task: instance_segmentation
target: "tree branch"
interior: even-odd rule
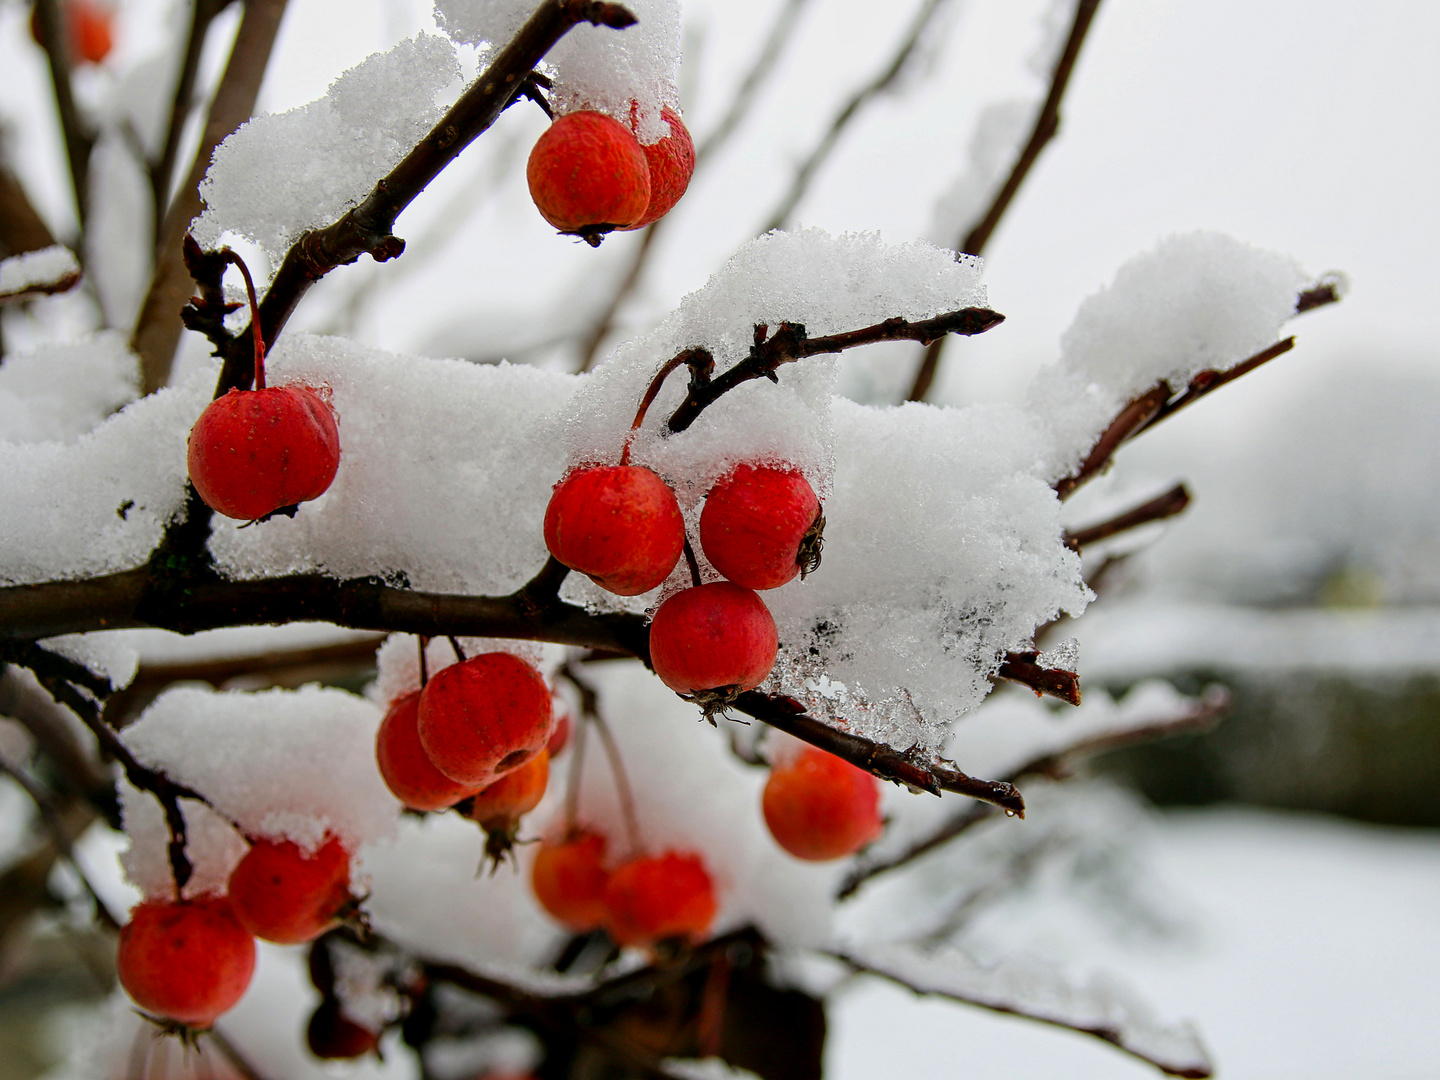
[[[307,232],[289,249],[260,306],[261,327],[267,348],[271,347],[302,297],[314,283],[339,266],[354,262],[364,253],[381,263],[402,254],[405,243],[391,232],[398,216],[463,149],[490,127],[531,78],[534,67],[567,32],[582,21],[619,30],[636,23],[635,17],[620,4],[589,0],[544,0],[517,34],[429,132],[360,204],[326,228]],[[222,381],[225,389],[249,385],[253,363],[247,347],[241,347],[248,329],[226,350]]]
[[[191,288],[182,246],[189,224],[201,209],[199,188],[218,145],[251,116],[288,0],[245,0],[243,15],[226,69],[216,90],[189,174],[179,187],[159,226],[152,278],[131,339],[131,348],[141,357],[142,387],[147,394],[166,384],[183,327],[179,315]]]
[[[83,230],[88,214],[88,170],[95,134],[81,115],[74,97],[71,75],[72,62],[68,23],[59,0],[34,0],[41,45],[46,53],[70,171],[79,224]]]
[[[0,157],[0,259],[52,247],[56,242],[48,227],[35,209],[19,178]]]
[[[1081,692],[1078,676],[1075,672],[1041,667],[1036,661],[1040,655],[1037,651],[1008,652],[996,674],[1000,678],[1027,686],[1039,696],[1052,696],[1077,707],[1081,702]]]
[[[1059,131],[1061,103],[1100,0],[1078,0],[1069,35],[1052,75],[1049,91],[1037,115],[1029,137],[1006,180],[994,197],[987,211],[958,245],[959,253],[980,255],[1042,152]],[[945,346],[944,338],[928,344],[906,400],[923,402],[932,387]]]
[[[1004,316],[986,308],[966,308],[915,322],[896,317],[853,331],[809,339],[802,324],[783,323],[767,338],[768,327],[761,325],[755,327],[755,344],[747,357],[716,377],[702,382],[692,378],[688,395],[668,420],[668,430],[673,433],[686,430],[712,402],[742,383],[760,378],[776,381],[775,370],[781,365],[813,356],[837,352],[882,341],[909,340],[925,343],[950,333],[969,336],[985,332],[1004,320]]]
[[[1180,735],[1200,733],[1210,729],[1230,708],[1230,696],[1222,687],[1216,686],[1209,689],[1190,711],[1181,715],[1117,731],[1088,736],[1063,749],[1038,756],[1007,774],[1004,782],[1017,783],[1026,778],[1041,776],[1056,780],[1069,778],[1077,762],[1105,751]],[[927,835],[915,841],[895,855],[883,858],[859,858],[837,891],[837,900],[847,899],[872,878],[906,865],[953,840],[981,822],[994,816],[995,808],[985,805],[972,805],[951,815]]]
[[[899,78],[937,12],[944,6],[947,0],[923,0],[907,33],[888,65],[868,83],[853,93],[833,118],[829,127],[798,168],[787,191],[760,232],[766,232],[783,227],[806,192],[814,177],[833,151],[844,131],[867,103],[889,89]]]
[[[1077,551],[1130,529],[1178,515],[1188,507],[1191,497],[1184,483],[1180,483],[1164,493],[1108,520],[1077,530],[1067,530],[1065,537],[1066,545]]]

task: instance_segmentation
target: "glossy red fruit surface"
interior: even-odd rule
[[[716,582],[683,590],[670,596],[656,612],[650,627],[650,653],[655,672],[668,687],[684,695],[704,691],[743,691],[755,688],[767,677],[777,657],[778,643],[775,622],[756,592],[728,582]]]
[[[479,786],[458,783],[438,770],[421,745],[417,728],[420,691],[415,690],[392,703],[377,732],[376,750],[377,762],[382,778],[393,795],[408,808],[421,811],[445,810],[479,791]]]
[[[616,869],[611,875],[605,891],[605,927],[615,941],[623,945],[644,946],[669,938],[682,937],[696,943],[705,937],[717,911],[714,884],[700,857],[694,853],[668,851],[660,855],[635,859]]]
[[[346,1060],[377,1052],[379,1044],[379,1032],[373,1031],[346,1016],[335,998],[326,998],[316,1009],[307,1026],[306,1038],[310,1050],[318,1058],[329,1060]]]
[[[820,515],[820,504],[810,484],[798,470],[741,464],[714,485],[708,494],[701,514],[699,530],[702,549],[714,568],[737,585],[756,590],[776,588],[793,579],[802,570],[811,545],[807,543]]]
[[[291,505],[317,498],[327,490],[337,473],[340,455],[339,435],[333,412],[314,390],[299,386],[275,386],[260,390],[233,390],[208,404],[190,432],[187,457],[189,476],[201,498],[217,512],[241,520],[254,520]]]
[[[674,493],[656,473],[642,466],[623,465],[582,468],[569,473],[554,489],[544,518],[544,536],[548,550],[560,563],[584,573],[609,592],[625,596],[638,595],[661,585],[678,563],[684,543],[684,524]]]
[[[592,930],[603,922],[606,914],[605,893],[610,874],[605,868],[606,838],[595,833],[579,832],[569,839],[556,843],[542,842],[532,867],[531,884],[537,900],[552,918],[576,932]]]
[[[884,826],[879,809],[879,787],[876,777],[818,748],[805,746],[773,769],[762,794],[762,809],[767,826],[780,847],[797,858],[812,861],[832,860],[852,854],[879,836]]]
[[[602,113],[582,109],[557,118],[535,144],[527,162],[527,179],[532,199],[543,218],[562,233],[598,233],[635,224],[645,213],[650,203],[651,186],[647,159],[634,135],[625,125]]]
[[[310,855],[289,840],[252,839],[250,849],[233,870],[228,885],[232,910],[242,925],[254,936],[280,944],[296,944],[311,941],[336,924],[337,917],[353,903],[349,888],[350,855],[338,838],[330,836]]]
[[[679,117],[669,106],[662,108],[662,117],[669,126],[671,133],[653,144],[641,146],[647,162],[651,184],[651,193],[648,206],[642,217],[627,229],[638,229],[650,224],[667,214],[678,202],[687,189],[695,167],[695,149],[690,133]]]
[[[537,670],[509,652],[484,653],[445,668],[432,676],[420,695],[417,727],[420,743],[437,770],[459,783],[481,788],[519,767],[545,747],[550,735],[553,717],[550,691]]]
[[[254,969],[256,952],[254,939],[235,918],[227,898],[209,898],[182,901],[146,900],[139,904],[120,933],[117,960],[117,976],[129,996],[145,1012],[197,1028],[209,1027],[214,1020],[238,1003],[249,984]]]
[[[513,830],[521,817],[539,804],[547,788],[550,769],[548,749],[543,748],[524,763],[484,788],[469,802],[465,815],[488,829]]]

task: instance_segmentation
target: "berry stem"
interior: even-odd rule
[[[447,638],[456,656],[457,660],[463,663],[467,660],[467,656],[460,645],[457,637],[453,635],[447,635]]]
[[[582,778],[586,739],[587,725],[583,723],[574,724],[572,757],[570,763],[564,810],[564,835],[567,840],[575,835],[577,826],[579,798]]]
[[[428,644],[430,639],[423,635],[417,635],[418,647],[419,671],[420,685],[423,690],[428,681],[428,670],[426,652]]]
[[[640,857],[644,850],[641,839],[632,790],[619,748],[608,725],[597,709],[589,713],[588,717],[594,724],[605,752],[615,781],[628,841],[630,858]]]
[[[684,350],[666,362],[652,379],[640,402],[630,430],[626,437],[619,464],[629,465],[630,448],[634,435],[642,425],[649,409],[669,375],[682,365],[691,367],[692,383],[708,381],[709,374],[713,367],[713,359],[708,350],[701,348]]]
[[[692,581],[692,585],[697,587],[703,584],[698,561],[688,536],[688,531],[683,540],[683,552],[688,566]]]
[[[259,315],[259,307],[256,292],[252,278],[247,266],[241,257],[231,249],[223,248],[220,253],[226,261],[238,267],[244,280],[249,304],[254,343],[254,389],[259,390],[266,389],[265,371],[264,367],[265,347]]]

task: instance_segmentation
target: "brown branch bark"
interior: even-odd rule
[[[1,158],[0,161],[0,259],[52,247],[56,242],[48,227],[35,209],[18,177]]]
[[[1075,672],[1041,667],[1037,662],[1038,652],[1008,652],[997,673],[999,678],[1027,686],[1039,696],[1051,696],[1075,706],[1081,704],[1081,691],[1078,676]]]
[[[852,331],[816,338],[809,338],[802,324],[783,323],[767,338],[768,326],[756,325],[755,342],[749,356],[713,379],[692,379],[688,395],[668,420],[668,430],[673,433],[686,430],[712,402],[742,383],[760,378],[776,381],[775,370],[784,364],[809,357],[837,352],[882,341],[909,340],[925,343],[947,334],[976,335],[984,332],[1004,321],[1004,316],[985,308],[966,308],[924,320],[912,321],[896,318]]]
[[[1049,91],[1037,115],[1029,137],[1005,182],[996,194],[985,214],[957,245],[962,254],[980,255],[1042,152],[1059,131],[1061,105],[1077,60],[1101,0],[1078,0],[1069,35],[1052,75]],[[911,401],[924,401],[933,384],[945,346],[944,338],[928,344],[907,397]]]
[[[391,232],[398,216],[459,153],[491,125],[530,81],[534,67],[569,30],[582,21],[619,29],[635,24],[635,17],[620,4],[589,0],[544,0],[517,34],[431,130],[358,206],[324,229],[307,232],[289,249],[260,306],[261,329],[267,348],[271,347],[298,303],[312,285],[334,269],[367,254],[380,263],[402,254],[405,243]],[[221,378],[224,389],[249,385],[253,364],[246,342],[248,329],[226,350]]]
[[[151,282],[131,338],[131,347],[141,358],[143,392],[150,393],[167,383],[183,327],[179,314],[192,288],[181,248],[190,222],[202,210],[198,189],[218,145],[251,116],[288,0],[245,0],[245,9],[227,65],[214,96],[191,169],[161,218]]]
[[[867,104],[893,86],[905,69],[925,32],[947,0],[924,0],[892,59],[871,81],[856,91],[837,112],[829,126],[796,171],[790,186],[772,213],[761,233],[784,227],[816,175],[833,151],[844,131]]]
[[[88,215],[88,169],[94,142],[94,132],[81,114],[76,103],[70,76],[72,64],[67,20],[58,0],[34,0],[41,45],[46,54],[70,172],[78,219],[82,232]]]
[[[1180,483],[1162,494],[1112,518],[1094,525],[1065,532],[1065,543],[1076,551],[1131,529],[1180,514],[1188,507],[1192,497],[1184,484]]]
[[[1200,733],[1213,727],[1230,708],[1229,692],[1217,686],[1207,691],[1191,711],[1183,715],[1123,730],[1087,737],[1062,750],[1038,756],[1007,774],[1004,781],[1013,784],[1030,777],[1045,777],[1056,780],[1067,779],[1079,761],[1105,751],[1154,741],[1179,735]],[[896,854],[885,858],[859,858],[835,894],[838,900],[845,900],[872,878],[906,865],[953,840],[981,822],[994,816],[995,808],[985,805],[972,805],[951,815],[937,827]]]

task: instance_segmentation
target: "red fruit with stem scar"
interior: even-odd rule
[[[233,389],[208,404],[190,432],[187,455],[188,472],[198,494],[215,511],[238,520],[261,520],[276,512],[291,513],[298,503],[315,499],[326,491],[337,473],[340,455],[339,434],[331,408],[314,389],[302,386],[266,387],[263,343],[254,289],[248,270],[234,253],[228,253],[245,277],[254,331],[254,390]]]
[[[308,853],[292,841],[253,838],[249,850],[232,871],[228,886],[232,909],[237,919],[254,936],[280,944],[297,944],[311,941],[335,925],[354,902],[350,892],[350,854],[337,837],[329,836],[316,851]]]
[[[810,484],[798,470],[742,463],[715,484],[708,494],[701,515],[699,528],[701,547],[714,568],[737,585],[756,590],[776,588],[818,567],[824,520],[818,500]]]
[[[561,232],[579,235],[594,247],[606,232],[632,225],[643,217],[651,201],[651,184],[646,157],[633,133],[617,120],[599,112],[581,110],[557,118],[535,144],[527,164],[527,179],[532,198],[543,218]]]
[[[599,926],[606,916],[605,892],[610,876],[605,867],[606,839],[596,833],[580,831],[559,842],[543,841],[532,865],[531,883],[537,900],[553,918],[575,932],[586,932]]]
[[[807,745],[776,764],[763,790],[762,807],[765,821],[776,842],[791,855],[809,861],[832,860],[853,854],[880,835],[884,825],[879,812],[879,788],[875,777],[838,757]]]
[[[668,851],[660,855],[637,858],[617,868],[611,875],[605,891],[605,928],[616,942],[623,945],[648,946],[665,939],[683,938],[695,943],[704,939],[716,914],[717,904],[713,882],[701,858],[695,853]]]
[[[660,585],[677,565],[684,543],[684,523],[673,492],[658,475],[644,466],[622,465],[582,468],[571,472],[554,489],[544,517],[544,536],[548,550],[560,563],[586,574],[604,589],[621,596],[639,595]]]
[[[382,778],[393,795],[408,808],[419,811],[445,810],[477,792],[479,785],[459,783],[439,771],[426,753],[420,741],[417,728],[420,690],[402,696],[392,703],[377,732],[376,745],[377,762]]]
[[[669,597],[660,606],[651,622],[649,644],[654,673],[671,689],[711,705],[723,704],[741,692],[755,688],[769,675],[778,652],[777,632],[773,617],[755,592],[729,582],[717,582],[688,588]]]
[[[641,146],[649,169],[651,192],[648,208],[639,220],[625,228],[631,231],[647,226],[665,215],[676,205],[687,189],[695,167],[695,148],[690,134],[678,115],[666,105],[662,110],[662,117],[671,131],[654,144]],[[631,127],[635,127],[638,121],[638,108],[632,106]]]
[[[143,1011],[194,1028],[208,1028],[217,1018],[238,1003],[248,986],[255,966],[255,940],[236,919],[226,897],[174,901],[151,899],[138,904],[120,933],[116,970],[122,987]]]
[[[506,652],[480,654],[443,669],[430,678],[419,696],[417,734],[426,754],[439,771],[458,783],[482,788],[520,766],[544,748],[550,736],[553,720],[551,695],[541,675],[526,662]]]

